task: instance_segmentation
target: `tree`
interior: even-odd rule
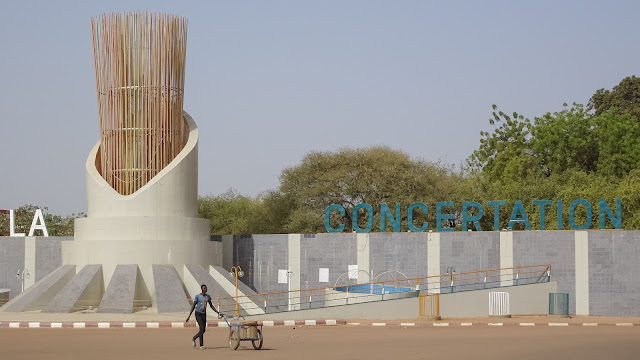
[[[228,191],[217,196],[207,196],[198,198],[198,209],[199,217],[211,220],[211,234],[246,234],[259,233],[261,229],[257,226],[259,223],[258,219],[262,216],[262,203],[257,199],[240,195],[235,189],[229,189]]]
[[[534,123],[514,112],[512,118],[494,107],[493,117],[490,122],[495,128],[492,133],[483,131],[479,148],[468,158],[468,163],[474,171],[481,171],[484,177],[491,181],[517,181],[530,176],[561,174],[568,170],[577,170],[589,173],[598,171],[600,175],[622,177],[640,165],[640,123],[632,115],[619,112],[615,106],[599,115],[590,114],[583,105],[574,103],[570,108],[564,103],[563,110],[534,118]]]
[[[532,137],[531,141],[532,153],[538,160],[543,174],[547,176],[554,174],[560,174],[569,169],[575,169],[594,173],[598,167],[599,153],[597,123],[587,112],[582,105],[574,103],[572,107],[568,108],[565,102],[563,110],[553,113],[547,113],[541,117],[535,119],[532,129]]]
[[[597,173],[587,173],[583,171],[569,170],[560,176],[558,180],[559,185],[556,194],[556,198],[563,200],[564,209],[563,222],[563,229],[570,229],[569,220],[569,207],[572,201],[579,199],[585,199],[590,203],[592,208],[591,215],[591,229],[599,229],[599,199],[604,199],[611,207],[614,212],[615,200],[618,197],[617,190],[620,179],[612,176],[608,176]],[[582,225],[587,221],[585,208],[580,206],[575,209],[575,224]],[[623,204],[622,209],[626,208],[627,204]],[[623,215],[623,225],[625,224]]]
[[[336,228],[338,222],[344,223],[347,231],[352,228],[352,223],[357,222],[361,228],[365,228],[367,223],[366,211],[360,211],[354,220],[352,213],[354,206],[363,203],[371,204],[373,211],[373,231],[380,231],[380,203],[387,203],[393,215],[401,217],[401,228],[408,229],[407,220],[407,210],[409,205],[415,202],[433,204],[439,200],[449,200],[454,190],[453,182],[449,182],[453,175],[450,169],[421,160],[412,159],[405,153],[381,146],[357,149],[344,149],[334,152],[312,152],[306,155],[298,165],[282,170],[279,192],[283,198],[290,202],[290,211],[286,220],[285,229],[289,232],[325,232],[324,216],[326,208],[333,204],[339,204],[346,210],[344,218],[337,212],[332,212],[331,225]],[[435,219],[435,207],[426,215],[416,212],[416,223],[421,219]],[[401,203],[401,214],[396,214],[395,203]],[[392,228],[388,223],[386,229]]]
[[[615,196],[621,199],[622,207],[622,226],[624,230],[640,229],[640,208],[640,168],[638,168],[633,170],[619,182],[615,190]]]
[[[262,211],[261,215],[256,221],[257,233],[267,233],[271,234],[278,233],[283,234],[293,232],[288,230],[288,220],[295,205],[295,201],[290,195],[282,193],[280,190],[271,190],[260,195],[259,198],[262,203]]]
[[[532,227],[540,227],[540,207],[533,205],[532,200],[563,200],[566,212],[572,201],[581,198],[588,200],[592,205],[591,228],[599,228],[598,199],[604,199],[612,205],[619,193],[624,193],[626,198],[623,202],[623,226],[637,226],[635,212],[629,211],[628,202],[632,207],[638,200],[632,191],[637,188],[632,181],[626,180],[639,176],[636,169],[640,169],[640,125],[632,115],[619,112],[615,106],[599,115],[590,114],[582,105],[574,103],[570,108],[565,103],[563,110],[536,118],[533,123],[516,113],[511,117],[495,109],[490,124],[496,127],[492,133],[483,132],[480,147],[471,156],[468,161],[473,171],[466,175],[458,190],[466,194],[467,199],[474,199],[486,206],[488,200],[502,200],[507,202],[506,211],[500,211],[500,227],[508,225],[511,210],[515,200],[521,200]],[[548,208],[545,218],[545,229],[557,229],[557,211]],[[586,223],[584,207],[578,207],[576,213],[577,223]],[[481,221],[482,229],[493,228],[493,216],[488,216]],[[565,212],[562,223],[564,229],[569,228],[569,214]]]
[[[488,122],[495,128],[492,133],[481,131],[480,147],[469,157],[467,162],[472,171],[482,171],[484,175],[493,180],[508,178],[515,180],[524,177],[537,168],[536,159],[532,156],[530,140],[531,136],[531,121],[515,111],[511,116],[501,111],[494,103],[492,115]]]
[[[597,172],[601,175],[621,178],[640,164],[640,123],[629,114],[621,114],[614,108],[597,116],[590,115],[582,105],[574,103],[571,108],[566,108],[560,112],[550,113],[535,119],[535,123],[532,129],[532,137],[531,142],[534,156],[539,159],[544,174],[549,175],[553,173],[560,174],[570,169],[583,171],[588,173]]]
[[[597,170],[600,174],[620,178],[624,177],[631,171],[640,167],[640,122],[635,118],[629,114],[619,114],[614,107],[611,111],[603,114],[594,118],[598,142],[598,151]]]
[[[591,98],[588,105],[588,109],[594,111],[595,116],[601,115],[615,108],[615,112],[621,114],[629,114],[634,117],[636,121],[640,121],[640,78],[633,76],[625,78],[611,90],[599,89]]]

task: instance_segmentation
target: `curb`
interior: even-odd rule
[[[148,322],[124,322],[120,321],[110,322],[107,321],[103,322],[94,321],[90,322],[38,322],[17,321],[13,322],[0,322],[0,328],[195,328],[197,323],[172,322],[168,321]],[[326,326],[345,325],[347,321],[341,320],[287,320],[283,321],[259,321],[257,325],[268,326]],[[228,327],[227,322],[213,322],[207,323],[207,328],[220,327]]]
[[[475,323],[467,322],[455,323],[445,322],[423,323],[393,323],[375,322],[369,323],[347,322],[344,320],[298,320],[268,321],[259,321],[257,325],[268,326],[334,326],[339,325],[385,327],[431,327],[436,328],[459,327],[534,327],[538,326],[547,327],[597,327],[601,326],[622,327],[633,327],[640,326],[640,323],[570,323],[566,322],[562,323],[557,322],[541,323],[522,322],[522,323],[513,322],[505,323]],[[107,321],[103,322],[94,321],[90,322],[38,322],[16,321],[14,322],[0,322],[0,328],[194,328],[198,325],[193,322],[189,323],[165,321],[149,322],[124,322],[120,321],[110,322]],[[224,328],[228,327],[227,322],[211,322],[206,324],[208,328],[213,328],[217,327]]]
[[[390,323],[390,324],[378,322],[372,323],[356,323],[350,322],[345,325],[354,326],[361,325],[379,327],[383,326],[396,327],[533,327],[537,326],[548,327],[565,327],[569,326],[574,327],[587,327],[604,326],[627,327],[631,327],[640,326],[640,323],[554,323],[517,323],[513,322],[505,323],[472,323],[468,322],[456,323],[443,322],[427,323]]]

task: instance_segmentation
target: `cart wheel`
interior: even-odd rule
[[[233,331],[232,329],[229,335],[229,345],[232,350],[236,350],[239,346],[240,342],[240,338],[238,330],[234,329]]]
[[[252,340],[252,344],[255,350],[260,350],[262,347],[263,343],[263,339],[262,335],[261,330],[257,330],[258,340]]]

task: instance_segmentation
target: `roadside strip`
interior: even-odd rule
[[[436,328],[461,327],[533,327],[537,326],[558,327],[591,327],[602,326],[633,327],[640,326],[640,323],[589,323],[571,322],[559,323],[553,322],[545,323],[521,322],[487,323],[473,322],[427,322],[423,323],[407,322],[394,323],[378,322],[348,322],[344,320],[333,320],[307,320],[259,321],[257,325],[268,326],[286,326],[290,327],[301,326],[334,326],[338,325],[359,326],[390,327],[432,327]],[[118,321],[110,322],[106,321],[78,322],[45,322],[23,321],[0,322],[0,328],[97,328],[101,329],[114,328],[196,328],[196,323],[191,323],[164,321],[148,321],[126,322]],[[227,327],[226,322],[208,322],[206,327]]]

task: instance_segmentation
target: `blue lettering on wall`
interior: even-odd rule
[[[584,199],[577,199],[572,202],[570,206],[569,213],[570,227],[575,230],[579,230],[588,229],[590,226],[592,221],[591,216],[592,215],[590,203]],[[577,226],[575,223],[575,207],[579,204],[585,205],[586,211],[586,219],[585,224],[581,226]]]
[[[475,202],[463,202],[461,211],[445,211],[447,207],[455,207],[455,202],[436,202],[436,230],[440,232],[455,231],[452,226],[443,226],[442,222],[462,221],[462,230],[467,232],[470,221],[476,231],[482,231],[480,223],[484,215],[484,210],[482,204]],[[572,202],[569,209],[569,223],[572,230],[582,230],[590,228],[592,221],[592,206],[586,199],[577,199]],[[366,203],[356,204],[351,210],[353,231],[360,233],[366,233],[372,231],[375,212],[372,206]],[[622,229],[622,210],[621,199],[615,198],[615,214],[604,199],[599,199],[599,220],[600,229],[605,229],[607,217],[615,229]],[[387,228],[387,219],[394,232],[400,232],[403,217],[400,203],[395,203],[395,215],[386,203],[381,203],[380,208],[380,231],[384,232]],[[408,230],[414,232],[422,232],[428,230],[429,222],[423,221],[421,226],[417,227],[414,221],[415,210],[421,210],[423,214],[428,215],[428,206],[423,203],[417,202],[411,204],[407,210]],[[514,204],[507,228],[512,231],[514,224],[522,223],[526,230],[532,230],[522,201],[518,200]],[[328,233],[339,233],[345,230],[345,222],[338,222],[339,226],[335,228],[331,227],[331,213],[337,210],[343,219],[347,211],[341,204],[331,204],[325,211],[325,227]],[[553,207],[553,200],[533,200],[532,205],[539,207],[540,219],[539,230],[545,230],[546,224],[547,207]],[[508,205],[506,201],[488,201],[487,205],[493,207],[493,230],[500,231],[500,207]],[[558,230],[563,230],[563,200],[556,200]],[[576,209],[579,205],[584,206],[586,218],[584,224],[576,225]],[[358,213],[362,208],[367,222],[366,227],[361,228],[358,223]],[[476,214],[470,216],[470,211]],[[475,212],[470,208],[476,208]]]
[[[540,230],[545,230],[545,206],[549,205],[553,205],[551,200],[534,200],[533,203],[534,206],[539,206],[540,218]]]
[[[454,214],[442,214],[442,207],[450,207],[454,206],[454,202],[437,202],[436,206],[437,224],[437,230],[438,232],[442,232],[453,231],[454,229],[449,227],[447,228],[443,228],[442,225],[442,221],[451,219],[452,221],[455,217]]]
[[[329,233],[338,233],[343,231],[345,226],[344,224],[340,224],[340,226],[336,229],[332,228],[330,225],[330,212],[335,209],[339,210],[341,216],[344,217],[345,215],[345,210],[343,206],[338,204],[332,204],[326,209],[325,214],[325,227]]]
[[[600,229],[605,229],[605,219],[604,214],[606,213],[613,225],[615,229],[621,229],[621,199],[617,198],[616,201],[616,215],[615,218],[609,207],[604,199],[599,199],[600,221]]]
[[[421,232],[425,231],[428,227],[428,222],[423,222],[423,224],[420,228],[416,228],[413,222],[413,213],[415,208],[421,208],[424,214],[428,214],[428,208],[425,204],[421,203],[414,203],[409,206],[408,213],[408,225],[409,229],[413,232]]]
[[[395,218],[391,213],[386,203],[382,203],[381,206],[380,229],[381,232],[385,232],[386,226],[386,217],[388,217],[391,223],[394,232],[400,232],[400,222],[401,218],[400,203],[396,203],[396,214]]]
[[[462,224],[462,230],[467,232],[467,222],[472,221],[477,232],[478,231],[482,231],[480,225],[479,221],[483,215],[483,209],[482,205],[476,202],[463,202],[462,217],[463,217]],[[478,214],[474,216],[468,216],[468,207],[474,207],[478,209]]]
[[[515,203],[511,216],[507,229],[512,230],[514,223],[523,223],[526,229],[527,230],[531,230],[530,226],[522,201],[517,200]],[[521,217],[517,217],[519,211],[522,215]]]
[[[352,214],[352,225],[354,230],[359,233],[364,233],[368,232],[372,229],[373,225],[373,209],[371,205],[364,203],[356,205],[353,209]],[[357,211],[362,208],[366,210],[367,214],[367,227],[363,229],[359,227],[358,222],[358,216]]]

